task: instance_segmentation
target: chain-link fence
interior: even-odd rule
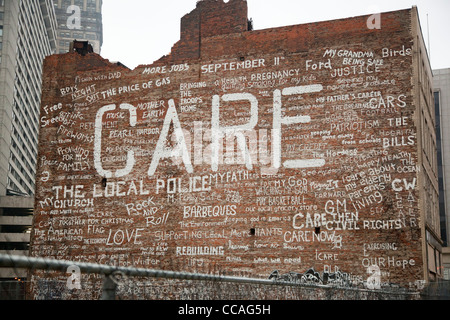
[[[24,282],[22,278],[14,281],[0,282],[0,298],[4,300],[8,299],[15,300],[25,299],[30,300],[159,300],[417,300],[427,298],[447,298],[437,289],[430,291],[412,291],[400,288],[391,288],[375,290],[370,290],[359,287],[350,287],[341,283],[334,283],[327,285],[312,283],[302,277],[297,278],[272,275],[270,279],[263,279],[253,278],[246,274],[231,275],[215,271],[208,273],[193,273],[111,266],[89,263],[83,263],[8,255],[0,255],[0,267],[27,269],[30,275]]]

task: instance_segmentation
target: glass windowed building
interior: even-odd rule
[[[439,205],[441,228],[441,235],[443,242],[443,263],[444,269],[443,275],[446,280],[450,280],[450,138],[450,68],[433,70],[434,93],[436,116],[436,129],[439,172],[439,189],[440,193],[439,200]]]
[[[56,48],[56,19],[51,0],[14,1],[10,0],[0,0],[0,19],[1,36],[0,41],[1,45],[0,50],[1,63],[0,68],[0,126],[1,130],[0,137],[0,195],[17,195],[34,196],[34,180],[37,157],[37,139],[39,127],[39,112],[41,91],[42,63],[45,57],[55,52]]]
[[[57,22],[52,0],[0,0],[0,253],[15,251],[14,254],[28,254],[28,248],[30,237],[29,230],[32,223],[32,217],[34,201],[36,165],[37,161],[38,135],[40,118],[39,114],[41,98],[42,64],[45,57],[56,52]],[[24,270],[12,270],[0,268],[0,281],[22,277],[26,274]]]

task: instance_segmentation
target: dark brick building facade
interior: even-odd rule
[[[246,0],[219,1],[203,0],[193,11],[182,18],[180,41],[173,46],[171,54],[153,63],[132,70],[113,64],[94,53],[83,55],[72,53],[50,56],[45,62],[35,213],[31,255],[86,262],[108,263],[112,260],[121,265],[183,271],[218,270],[225,272],[244,272],[257,278],[292,273],[299,277],[321,284],[367,287],[374,277],[381,280],[380,287],[397,286],[414,289],[439,276],[439,253],[440,249],[434,123],[429,64],[420,29],[416,8],[367,16],[262,30],[250,30]],[[36,273],[33,278],[35,296],[39,295],[39,280],[42,274]],[[380,18],[378,29],[370,23],[371,18]],[[81,282],[90,289],[88,280]]]

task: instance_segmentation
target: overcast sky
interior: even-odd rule
[[[314,0],[310,1],[290,0],[247,0],[249,9],[249,18],[253,19],[255,30],[343,18],[410,8],[414,5],[418,7],[421,18],[421,25],[426,43],[430,43],[431,64],[433,69],[450,68],[450,0],[345,0],[341,1],[331,0]],[[180,38],[180,21],[183,16],[195,9],[197,0],[166,0],[162,1],[146,0],[103,0],[103,15],[104,41],[101,56],[112,61],[119,61],[132,69],[141,64],[151,64],[156,60],[170,52],[171,48]]]

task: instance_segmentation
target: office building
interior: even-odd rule
[[[450,280],[450,250],[449,246],[450,236],[450,151],[450,68],[433,70],[434,92],[436,111],[438,159],[439,165],[439,188],[440,194],[439,199],[441,234],[444,245],[443,250],[443,272],[445,280]]]
[[[14,251],[15,254],[28,254],[28,249],[30,238],[29,230],[32,223],[33,204],[35,188],[35,179],[38,149],[38,133],[40,125],[40,111],[42,76],[42,65],[45,57],[56,52],[56,19],[52,0],[29,0],[25,1],[9,0],[0,0],[0,252],[9,252]],[[0,269],[0,279],[8,279],[26,275],[19,270]]]
[[[71,42],[75,40],[82,41],[88,41],[93,46],[94,52],[100,54],[103,41],[102,10],[102,0],[53,0],[58,23],[58,32],[57,53],[65,53],[69,51]]]
[[[435,121],[431,67],[422,35],[417,7],[380,14],[381,28],[373,27],[374,16],[370,15],[260,30],[249,27],[247,0],[205,0],[197,2],[196,8],[181,18],[181,33],[170,54],[151,64],[128,70],[97,55],[71,53],[49,56],[44,63],[44,105],[61,104],[59,109],[49,112],[49,118],[70,110],[69,124],[57,119],[41,129],[39,155],[50,161],[38,163],[36,208],[31,256],[104,264],[107,259],[142,268],[194,272],[205,270],[227,273],[245,272],[256,278],[294,279],[306,283],[355,288],[367,288],[372,274],[379,275],[379,287],[419,290],[427,283],[440,280],[442,268]],[[45,281],[63,281],[65,277],[37,271],[29,278],[35,283],[31,297],[40,297],[51,292]],[[97,283],[86,276],[82,280],[82,294],[94,298],[99,294]],[[78,79],[77,87],[71,89],[69,79]],[[143,290],[148,287],[144,281],[135,284]]]

